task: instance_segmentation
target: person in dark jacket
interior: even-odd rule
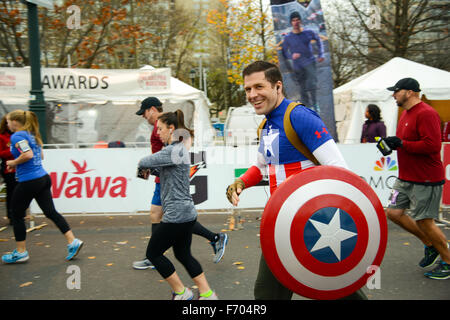
[[[376,142],[375,137],[382,137],[380,138],[386,137],[386,127],[383,121],[381,121],[381,112],[378,106],[374,104],[369,104],[366,109],[365,116],[367,119],[363,125],[361,137],[360,142],[365,143],[370,142],[368,143]]]

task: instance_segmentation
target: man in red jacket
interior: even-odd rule
[[[425,255],[419,264],[423,268],[433,265],[440,255],[441,259],[437,267],[430,272],[426,272],[425,276],[435,279],[450,279],[450,254],[445,235],[434,222],[438,215],[443,187],[445,182],[444,169],[440,156],[441,146],[441,140],[440,119],[438,114],[434,109],[419,98],[420,86],[416,79],[405,78],[398,81],[396,85],[387,89],[394,92],[393,96],[399,106],[404,109],[397,127],[396,136],[384,138],[390,148],[396,150],[399,164],[399,176],[394,185],[389,200],[387,212],[388,218],[420,239],[425,244]],[[410,209],[409,215],[405,214],[406,209]]]

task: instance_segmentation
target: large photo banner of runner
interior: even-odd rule
[[[330,53],[324,17],[320,0],[277,0],[271,0],[271,6],[280,67],[285,85],[285,94],[288,99],[301,102],[311,109],[316,111],[320,115],[333,137],[337,142],[333,97],[333,85]]]

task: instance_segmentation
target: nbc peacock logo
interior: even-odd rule
[[[382,157],[378,160],[375,163],[374,170],[377,171],[381,171],[385,170],[390,171],[394,171],[398,170],[398,168],[396,160],[395,160],[388,156],[389,157]]]

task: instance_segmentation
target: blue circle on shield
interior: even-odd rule
[[[327,207],[319,210],[312,215],[305,225],[304,232],[304,241],[307,249],[314,258],[324,263],[337,263],[347,258],[353,251],[357,242],[357,229],[354,221],[350,214],[339,208],[331,207]]]

